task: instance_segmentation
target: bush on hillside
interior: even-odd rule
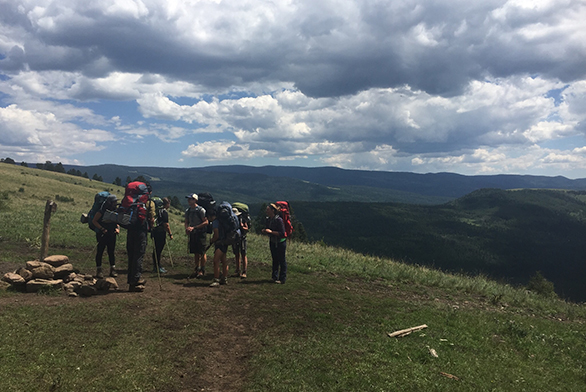
[[[554,290],[554,284],[545,278],[539,270],[530,279],[527,288],[531,291],[548,298],[557,298],[557,295]]]

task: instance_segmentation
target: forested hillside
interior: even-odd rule
[[[508,191],[493,189],[482,189],[447,204],[432,206],[421,206],[393,203],[319,203],[297,202],[292,204],[297,218],[302,222],[309,238],[344,247],[368,254],[383,256],[449,271],[485,274],[508,282],[525,284],[538,270],[555,285],[556,291],[563,297],[581,301],[586,300],[586,287],[583,283],[586,275],[586,206],[583,192],[535,190]]]

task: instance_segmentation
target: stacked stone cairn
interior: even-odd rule
[[[53,255],[45,258],[43,262],[36,260],[27,262],[25,267],[22,267],[11,273],[6,273],[1,280],[11,285],[15,289],[32,293],[37,292],[42,289],[51,288],[60,288],[69,296],[73,297],[82,296],[91,296],[96,294],[118,289],[118,285],[114,277],[110,277],[103,279],[97,279],[90,275],[79,274],[74,268],[67,256],[59,255]]]

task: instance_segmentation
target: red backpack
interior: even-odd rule
[[[285,228],[285,237],[290,237],[293,231],[293,229],[290,218],[290,212],[289,203],[286,201],[277,201],[275,204],[280,210],[279,214],[283,220]]]
[[[120,225],[125,228],[134,227],[138,227],[145,224],[147,215],[146,204],[148,202],[150,195],[147,185],[141,182],[136,181],[129,183],[126,187],[124,197],[118,209],[118,220]]]

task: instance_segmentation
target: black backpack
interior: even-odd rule
[[[209,217],[209,214],[214,208],[215,210],[216,202],[211,194],[206,192],[203,192],[198,194],[198,199],[197,204],[204,208],[206,211],[206,217],[210,218]]]
[[[97,193],[94,197],[94,203],[87,215],[87,222],[90,229],[96,232],[101,232],[94,226],[93,221],[95,215],[102,207],[106,203],[107,199],[110,194],[108,191],[104,191]]]
[[[232,209],[230,203],[223,201],[217,208],[217,218],[219,221],[224,234],[223,242],[226,244],[233,244],[237,242],[240,236],[240,222],[238,218]]]

